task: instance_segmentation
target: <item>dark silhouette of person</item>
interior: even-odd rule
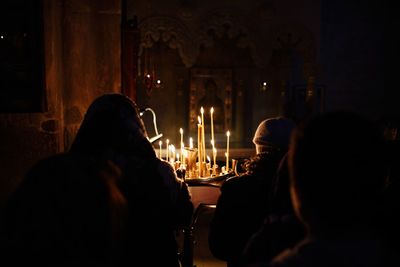
[[[193,210],[189,192],[186,183],[177,177],[174,170],[170,164],[157,158],[152,145],[148,140],[146,130],[142,121],[135,103],[127,97],[119,94],[108,94],[99,97],[90,105],[75,139],[71,147],[71,153],[93,157],[100,161],[110,160],[120,168],[122,177],[119,186],[127,201],[129,210],[128,219],[127,236],[123,258],[127,264],[141,262],[148,266],[179,266],[178,247],[175,238],[175,232],[189,224]]]
[[[338,111],[318,116],[296,130],[289,152],[289,166],[291,181],[291,194],[293,206],[296,214],[305,226],[307,231],[305,238],[294,247],[286,250],[274,258],[268,266],[327,266],[385,266],[384,248],[381,237],[377,228],[376,217],[379,205],[379,201],[385,181],[385,169],[383,153],[382,137],[376,125],[355,113]],[[265,263],[258,266],[267,266]]]
[[[225,116],[224,103],[218,95],[218,89],[217,84],[214,79],[210,78],[205,81],[204,87],[205,91],[204,90],[204,95],[198,102],[198,108],[203,107],[205,112],[205,123],[207,127],[210,123],[211,125],[210,118],[210,110],[212,106],[214,109],[214,113],[213,117],[214,129],[217,132],[223,132],[224,130]]]
[[[255,133],[253,140],[256,147],[257,154],[246,162],[242,168],[247,171],[242,175],[231,178],[225,181],[221,187],[221,194],[218,200],[213,218],[210,225],[209,234],[209,247],[213,255],[218,258],[227,262],[228,267],[239,266],[242,252],[248,240],[261,226],[270,208],[270,200],[276,172],[280,161],[285,154],[287,150],[290,135],[294,125],[291,120],[283,118],[272,118],[262,121],[259,125]]]
[[[1,227],[1,249],[2,253],[1,262],[6,266],[119,266],[120,253],[124,238],[126,234],[124,225],[127,219],[127,203],[117,185],[119,174],[118,168],[110,162],[99,163],[89,158],[73,156],[69,154],[60,154],[39,161],[29,172],[20,185],[7,202]]]
[[[274,183],[272,186],[273,191],[271,194],[270,207],[262,225],[260,229],[250,237],[244,249],[240,260],[243,265],[248,265],[259,262],[267,262],[284,250],[292,247],[304,238],[305,230],[302,224],[295,215],[293,209],[290,196],[289,184],[288,161],[287,153],[280,162]]]

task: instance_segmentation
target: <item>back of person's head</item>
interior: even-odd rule
[[[124,95],[113,93],[115,94],[106,94],[95,99],[88,109],[75,139],[71,147],[71,152],[77,152],[91,155],[100,156],[117,161],[121,161],[121,157],[135,155],[139,157],[155,157],[155,153],[147,138],[147,133],[137,107],[133,101]]]
[[[325,114],[313,119],[303,127],[295,132],[289,155],[289,162],[291,178],[292,199],[295,210],[310,229],[344,229],[353,227],[357,225],[364,225],[373,214],[376,207],[376,202],[384,184],[385,173],[382,152],[382,140],[378,128],[368,120],[356,114],[348,112],[333,112]]]
[[[259,124],[253,138],[253,142],[255,145],[257,154],[277,150],[286,151],[289,144],[291,133],[295,126],[292,120],[285,118],[279,117],[264,120]]]

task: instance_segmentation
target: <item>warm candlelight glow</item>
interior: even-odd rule
[[[210,110],[211,124],[211,139],[214,140],[215,140],[214,137],[214,132],[213,117],[214,109],[212,106]]]
[[[181,142],[181,161],[183,164],[184,153],[183,155],[184,149],[184,144],[185,143]]]
[[[172,153],[171,160],[174,161],[175,159],[175,146],[174,145],[170,145],[170,148]]]
[[[207,154],[207,159],[208,163],[211,163],[211,160],[209,156]]]
[[[193,149],[193,139],[191,136],[189,139],[189,148],[192,149]]]
[[[215,167],[216,164],[216,160],[217,150],[214,146],[213,149],[213,164]]]
[[[204,115],[204,109],[202,106],[200,110],[201,114],[201,118],[202,132],[202,141],[201,139],[202,145],[202,157],[203,155],[202,161],[204,162],[206,161],[205,148],[205,132]]]
[[[159,158],[162,159],[162,141],[159,141]]]
[[[183,151],[184,147],[183,138],[183,130],[181,127],[179,131],[180,132],[181,138],[180,145],[181,143],[181,157],[182,157],[180,161],[183,162]]]
[[[179,153],[176,153],[176,159],[178,162],[180,158],[178,157],[180,157]]]
[[[202,137],[202,130],[201,119],[199,115],[198,117],[198,148],[198,159],[199,169],[199,173],[201,173],[201,169],[202,153],[201,154],[202,147],[202,141],[201,143]]]
[[[169,159],[169,139],[166,139],[166,161],[170,160]]]
[[[227,152],[225,152],[226,162],[226,168],[225,169],[227,173],[229,170],[229,156]]]
[[[227,144],[226,159],[226,170],[228,173],[229,169],[229,143],[230,131],[227,131],[226,135],[227,137]]]

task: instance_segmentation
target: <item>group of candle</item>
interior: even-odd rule
[[[217,150],[215,146],[214,131],[214,120],[213,122],[214,109],[212,106],[210,110],[211,126],[211,137],[212,163],[210,157],[206,153],[205,135],[204,112],[204,108],[201,106],[200,112],[201,116],[198,116],[198,122],[197,145],[197,149],[194,149],[193,144],[193,138],[189,137],[189,148],[185,147],[182,128],[179,129],[180,137],[180,151],[176,152],[175,146],[169,142],[169,139],[166,139],[166,147],[165,160],[170,162],[175,168],[175,169],[182,168],[186,169],[188,178],[206,177],[229,172],[229,145],[230,131],[226,131],[227,145],[225,154],[226,160],[226,166],[219,171],[216,161],[217,154]],[[163,141],[159,141],[159,158],[163,159],[162,150]]]

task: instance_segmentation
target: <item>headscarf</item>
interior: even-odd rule
[[[148,140],[146,130],[143,122],[139,115],[138,109],[135,103],[129,98],[120,94],[113,93],[103,95],[94,100],[89,107],[71,148],[71,152],[76,153],[81,153],[93,156],[97,158],[106,160],[110,159],[120,167],[123,168],[128,161],[142,165],[148,160],[156,158],[155,152],[151,144]]]

